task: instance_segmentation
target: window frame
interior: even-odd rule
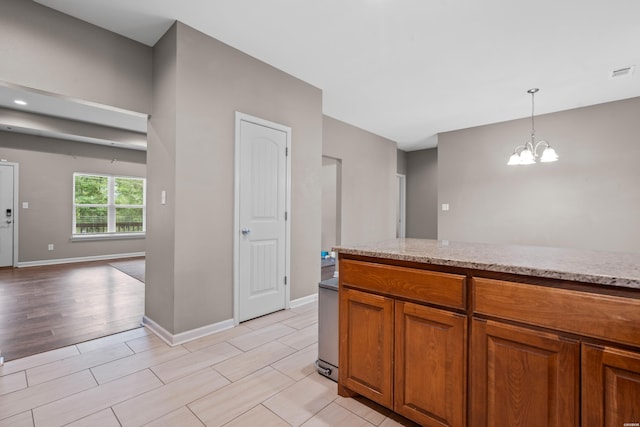
[[[117,238],[139,238],[146,236],[146,207],[147,203],[146,178],[137,176],[116,175],[82,172],[74,172],[72,182],[72,240],[110,239]],[[108,199],[106,204],[82,204],[76,203],[76,178],[78,176],[107,178],[108,194]],[[77,215],[77,207],[95,207],[107,209],[107,231],[98,233],[76,233]],[[142,181],[143,197],[143,205],[128,205],[120,204],[116,205],[115,200],[115,184],[117,179],[132,179]],[[116,212],[118,208],[129,208],[142,209],[142,231],[128,232],[120,232],[116,231]]]

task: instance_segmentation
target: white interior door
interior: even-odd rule
[[[14,165],[0,164],[0,267],[13,266],[14,258],[14,225],[15,221],[14,202]]]
[[[237,174],[236,195],[237,220],[236,253],[238,258],[237,263],[237,320],[243,321],[286,308],[287,256],[287,160],[289,135],[286,131],[263,125],[241,118],[237,126],[237,152],[239,157],[236,161]]]

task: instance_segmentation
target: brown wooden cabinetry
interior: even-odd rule
[[[425,426],[461,426],[465,424],[466,390],[466,337],[467,323],[466,316],[409,302],[397,301],[395,305],[395,342],[394,411]]]
[[[339,393],[344,396],[360,394],[424,426],[522,427],[559,426],[605,427],[637,425],[640,421],[640,289],[597,286],[585,283],[453,268],[394,261],[340,254],[340,351]]]
[[[474,300],[470,355],[470,426],[508,425],[513,426],[530,426],[581,425],[586,427],[599,426],[622,426],[640,422],[640,354],[589,344],[591,340],[605,340],[622,345],[640,347],[640,299],[631,292],[628,297],[573,289],[559,288],[492,279],[474,278],[472,284]],[[505,321],[483,320],[483,316]],[[505,322],[517,323],[523,326],[512,326]],[[575,337],[570,340],[562,336]]]
[[[619,349],[606,347],[605,348],[584,344],[582,354],[582,426],[631,426],[640,424],[640,353],[624,351]]]
[[[383,296],[363,292],[351,289],[343,289],[340,293],[340,318],[339,333],[340,337],[339,372],[341,385],[384,406],[391,408],[393,401],[392,379],[393,371],[393,300]]]
[[[472,333],[470,373],[471,390],[470,426],[479,427],[507,426],[514,427],[579,426],[579,372],[580,342],[564,340],[559,336],[496,322],[473,319],[472,324]]]
[[[419,303],[435,303],[447,307],[462,308],[465,304],[465,280],[464,276],[347,260],[342,260],[340,266],[340,351],[339,392],[343,395],[360,394],[424,426],[463,426],[466,422],[466,356],[467,320],[466,315],[432,307]]]

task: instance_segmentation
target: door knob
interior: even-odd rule
[[[250,234],[251,230],[251,229],[245,227],[241,229],[241,233],[246,236],[246,235]]]

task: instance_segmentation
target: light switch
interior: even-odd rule
[[[442,206],[442,211],[449,211],[449,204],[445,203],[443,203]]]
[[[24,209],[28,209],[29,207],[29,203],[27,202],[23,202],[22,204],[22,208]]]
[[[162,190],[161,193],[161,203],[162,205],[166,205],[166,190]]]

